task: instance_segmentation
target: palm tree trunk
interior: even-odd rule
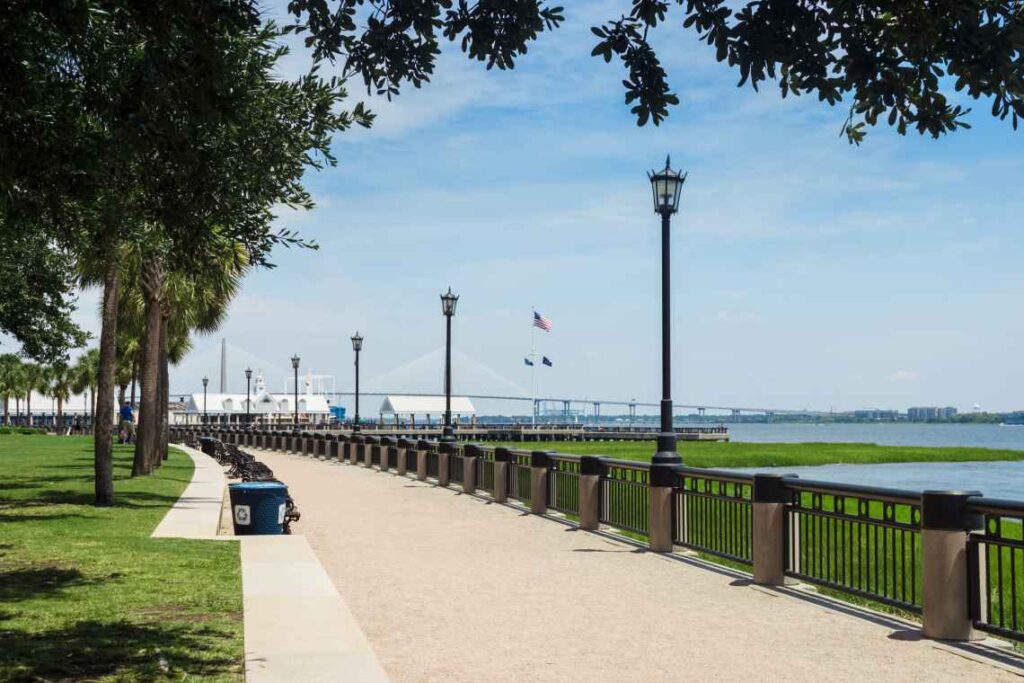
[[[141,367],[141,396],[140,415],[132,471],[132,476],[150,474],[156,458],[159,422],[158,417],[158,390],[161,306],[163,295],[163,271],[161,262],[157,257],[144,264],[142,276],[142,287],[145,299],[145,308],[146,318],[144,331],[143,356]]]
[[[124,405],[126,397],[127,384],[121,384],[118,388],[118,399],[117,404],[119,407]]]
[[[168,328],[169,316],[163,314],[161,318],[159,356],[159,379],[158,458],[156,463],[157,467],[168,458],[168,415],[169,393],[168,344]]]
[[[138,354],[136,354],[132,363],[132,370],[131,391],[130,396],[131,404],[134,410],[136,399],[136,383],[138,375]]]
[[[58,396],[56,400],[57,400],[57,424],[58,432],[62,435],[64,430],[63,407],[63,401],[62,397]]]
[[[7,427],[10,425],[9,402],[9,395],[5,394],[3,402],[4,419],[4,423]]]
[[[117,337],[117,318],[120,284],[120,273],[119,264],[113,256],[118,251],[112,247],[109,251],[107,268],[104,278],[104,285],[100,347],[100,359],[98,371],[98,392],[101,397],[113,397],[114,392]],[[114,501],[112,447],[113,404],[106,398],[95,405],[95,394],[93,392],[94,443],[95,506],[112,506]]]
[[[26,394],[26,405],[27,421],[27,425],[30,429],[32,426],[31,397],[31,389]]]

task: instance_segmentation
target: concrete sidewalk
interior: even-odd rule
[[[245,633],[245,666],[247,683],[333,683],[339,681],[350,683],[386,683],[388,679],[365,636],[306,540],[303,536],[254,536],[243,539],[241,548],[244,595]]]
[[[226,483],[223,468],[212,458],[194,449],[174,444],[192,458],[195,468],[191,482],[154,531],[153,537],[240,541],[244,618],[245,675],[247,683],[333,683],[340,680],[349,683],[387,683],[388,679],[361,629],[332,583],[304,536],[246,536],[218,535]]]
[[[192,480],[151,535],[156,538],[217,539],[223,500],[226,484],[224,469],[214,459],[195,449],[175,443],[174,447],[187,453],[193,461],[195,467]]]
[[[304,514],[299,525],[364,631],[391,679],[397,682],[644,681],[894,681],[1021,681],[1022,661],[1003,650],[986,657],[985,647],[949,645],[920,638],[918,625],[796,591],[756,588],[744,575],[645,550],[607,536],[586,532],[507,506],[357,466],[330,464],[306,457],[259,451],[255,453],[287,483]]]

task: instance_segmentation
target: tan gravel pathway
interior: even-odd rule
[[[306,457],[259,451],[258,455],[288,485],[303,514],[295,532],[304,533],[361,626],[390,677],[394,682],[739,681],[872,681],[1022,681],[1024,670],[1012,656],[1001,663],[979,656],[973,650],[920,639],[911,625],[758,587],[735,575],[648,552],[624,543],[460,493],[347,464],[327,463]]]

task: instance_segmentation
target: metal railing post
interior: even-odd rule
[[[495,502],[504,503],[507,501],[508,488],[508,476],[510,453],[508,449],[503,447],[499,447],[494,450],[494,487],[493,498]]]
[[[601,488],[601,478],[604,472],[604,465],[601,457],[584,455],[580,459],[580,474],[578,478],[579,492],[579,527],[584,530],[597,530],[600,525]]]
[[[649,472],[649,517],[648,521],[649,549],[654,552],[672,552],[674,548],[672,523],[674,494],[678,477],[678,471],[673,465],[651,465]]]
[[[752,493],[752,523],[751,532],[753,575],[754,584],[782,586],[785,581],[785,504],[793,496],[785,487],[784,477],[780,475],[764,474],[755,474],[753,478]]]
[[[968,641],[981,639],[984,635],[974,630],[969,607],[970,595],[968,557],[968,540],[970,531],[983,528],[982,517],[967,511],[968,498],[981,496],[981,492],[943,491],[924,491],[921,497],[922,606],[923,633],[926,637],[944,640]]]
[[[550,461],[548,451],[532,451],[531,456],[531,513],[539,515],[547,514],[548,502],[548,485]]]

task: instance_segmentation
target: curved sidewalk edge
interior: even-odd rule
[[[244,601],[245,661],[246,683],[333,683],[339,681],[350,683],[385,683],[389,680],[361,628],[332,582],[304,536],[244,536],[241,545]]]
[[[192,480],[153,532],[152,537],[161,538],[217,539],[226,482],[223,468],[214,459],[198,450],[176,443],[173,447],[183,451],[191,457],[195,467]]]
[[[188,454],[195,464],[192,480],[154,531],[151,537],[240,541],[244,621],[245,683],[335,683],[388,683],[389,679],[355,618],[331,581],[316,555],[303,536],[244,536],[218,535],[226,483],[223,467],[212,458],[195,449],[175,443],[176,447]]]

